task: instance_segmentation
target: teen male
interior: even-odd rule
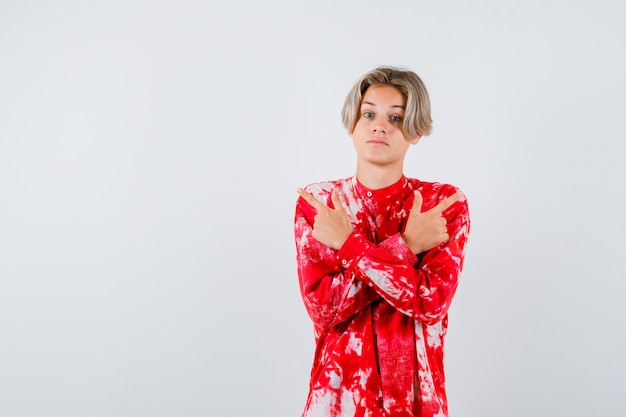
[[[346,98],[342,114],[343,122],[353,140],[357,158],[355,175],[349,178],[312,184],[298,191],[295,218],[295,237],[300,287],[306,309],[314,325],[316,346],[308,397],[302,417],[372,417],[448,417],[443,361],[444,338],[447,330],[447,313],[458,283],[470,227],[467,201],[462,192],[454,186],[408,178],[403,173],[404,158],[409,147],[431,132],[432,125],[428,93],[422,81],[414,72],[391,67],[378,67],[358,80]]]

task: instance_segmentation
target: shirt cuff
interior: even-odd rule
[[[417,256],[411,250],[402,237],[400,233],[396,233],[379,244],[379,246],[386,249],[393,255],[404,261],[414,265],[418,260]]]
[[[337,257],[341,266],[345,269],[353,268],[365,254],[372,244],[371,242],[358,232],[354,231],[351,234],[337,253]]]

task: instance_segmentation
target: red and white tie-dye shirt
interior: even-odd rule
[[[297,201],[295,217],[295,235],[299,281],[305,307],[313,322],[316,346],[308,396],[303,417],[410,417],[444,417],[448,416],[443,363],[444,338],[447,328],[447,312],[454,295],[463,263],[470,222],[467,202],[461,191],[450,185],[421,181],[403,176],[397,183],[383,189],[371,190],[359,183],[356,177],[309,185],[305,189],[329,207],[333,207],[331,191],[338,187],[342,201],[355,229],[339,251],[334,250],[313,239],[312,231],[316,210],[301,197]],[[428,210],[445,198],[458,191],[461,199],[442,213],[448,223],[449,239],[433,249],[418,255],[413,254],[401,236],[414,200],[414,190],[419,190],[423,197],[422,211]]]

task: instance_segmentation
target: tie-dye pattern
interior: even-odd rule
[[[342,204],[350,216],[354,230],[340,250],[336,251],[322,244],[311,236],[315,209],[300,197],[296,205],[295,233],[300,287],[305,307],[313,322],[316,347],[311,373],[310,390],[302,417],[410,417],[444,417],[448,415],[443,364],[444,340],[447,329],[447,312],[458,284],[470,225],[467,202],[461,191],[451,185],[421,181],[404,177],[396,183],[383,189],[369,190],[352,177],[345,179],[308,185],[307,191],[332,208],[331,191],[339,188]],[[443,213],[448,223],[449,239],[433,249],[417,256],[411,252],[401,236],[414,199],[414,190],[419,190],[423,197],[422,211],[426,211],[454,192],[459,192],[461,198]]]

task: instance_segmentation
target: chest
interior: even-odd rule
[[[397,233],[401,233],[405,226],[410,209],[409,201],[399,196],[395,198],[378,199],[371,197],[357,198],[356,204],[351,205],[350,215],[355,228],[366,235],[372,241],[378,243]]]

